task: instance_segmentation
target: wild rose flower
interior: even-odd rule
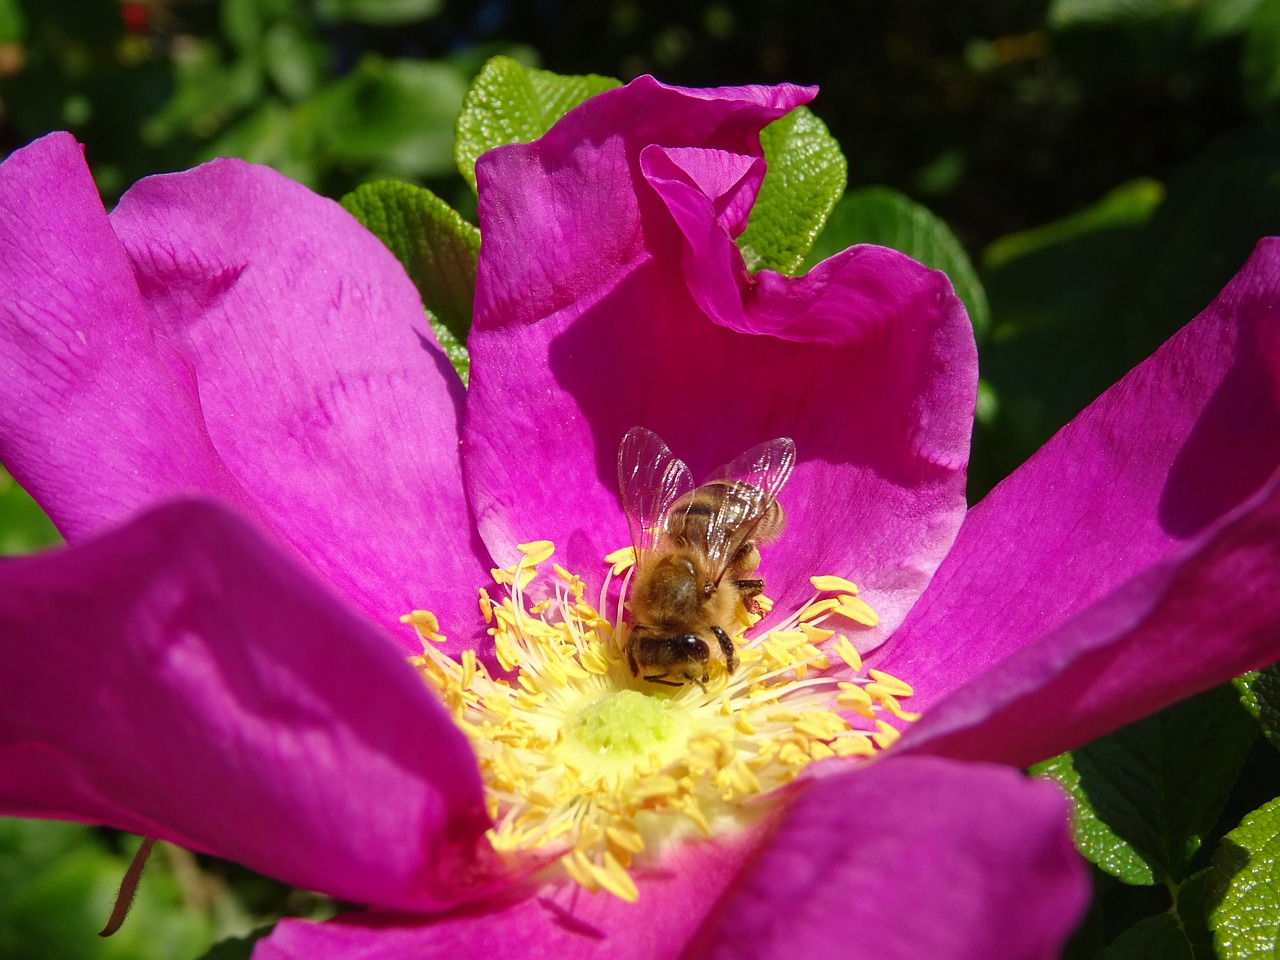
[[[479,165],[483,240],[469,390],[464,392],[426,326],[416,294],[391,256],[338,208],[269,171],[228,160],[138,184],[107,218],[74,142],[55,134],[12,156],[1,168],[0,458],[48,510],[72,546],[0,567],[6,670],[0,674],[0,806],[6,813],[99,821],[231,858],[286,881],[378,908],[321,925],[283,921],[255,957],[348,956],[709,955],[1052,956],[1086,898],[1083,867],[1070,848],[1061,795],[1013,771],[1280,655],[1280,505],[1276,491],[1277,246],[1268,240],[1211,308],[1085,412],[966,516],[962,492],[977,369],[970,327],[945,278],[885,249],[854,247],[798,279],[745,272],[735,246],[763,175],[758,129],[813,94],[797,87],[681,91],[644,79],[586,103],[535,144],[493,151]],[[620,436],[637,423],[659,432],[699,475],[763,439],[793,436],[800,460],[784,495],[789,530],[764,556],[772,614],[747,632],[744,660],[767,657],[766,631],[788,627],[805,662],[779,704],[820,694],[839,719],[789,719],[811,756],[874,751],[876,762],[830,759],[755,801],[732,778],[734,756],[704,775],[738,792],[717,808],[708,789],[685,792],[683,816],[592,821],[616,833],[575,860],[486,829],[507,812],[478,772],[474,696],[515,645],[528,656],[556,655],[536,624],[565,621],[584,646],[569,658],[569,690],[632,683],[616,663],[616,594],[603,559],[628,541],[612,467]],[[849,577],[874,617],[794,620],[813,600],[812,575]],[[679,691],[696,723],[710,723],[720,679]],[[731,735],[697,725],[673,768],[688,780],[702,741]],[[548,539],[565,576],[525,580]],[[760,757],[797,740],[751,740]],[[620,789],[591,809],[638,802]],[[750,717],[748,689],[726,715]]]

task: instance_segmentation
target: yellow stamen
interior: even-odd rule
[[[483,588],[478,602],[504,676],[491,676],[472,650],[451,658],[439,647],[445,640],[435,616],[418,610],[402,618],[424,639],[424,655],[411,659],[473,745],[486,787],[486,808],[495,823],[487,835],[494,850],[513,861],[551,862],[587,892],[605,891],[630,903],[640,896],[630,871],[675,839],[692,834],[706,836],[747,816],[746,805],[791,783],[811,761],[869,757],[899,736],[885,715],[901,722],[915,718],[897,702],[910,694],[910,684],[876,670],[863,677],[861,659],[849,638],[819,624],[824,617],[841,616],[864,624],[875,616],[843,577],[814,577],[819,596],[772,631],[752,635],[755,618],[740,609],[741,625],[733,636],[741,664],[731,675],[718,657],[710,662],[707,686],[660,687],[631,676],[624,654],[628,626],[609,595],[609,579],[635,565],[631,548],[610,553],[599,609],[584,601],[585,581],[554,562],[536,604],[524,592],[553,554],[549,541],[520,544],[521,561],[492,575],[507,593],[499,603]],[[837,656],[844,664],[839,678],[826,672]]]
[[[605,562],[611,564],[611,575],[616,577],[635,564],[635,552],[633,547],[627,547],[614,551],[604,557]]]
[[[871,738],[879,748],[884,749],[890,746],[899,739],[900,735],[899,731],[886,721],[877,719],[876,722],[877,731]]]
[[[437,617],[429,611],[423,610],[415,610],[410,613],[401,617],[400,622],[412,625],[421,639],[437,643],[444,643],[448,638],[439,632],[440,626]]]
[[[827,598],[811,604],[801,613],[800,618],[801,622],[811,621],[817,618],[823,614],[835,609],[840,605],[840,601],[835,598]]]
[[[810,581],[814,588],[820,592],[858,594],[858,587],[851,582],[841,577],[829,575],[810,577]]]
[[[911,696],[914,691],[910,684],[886,673],[873,668],[868,671],[869,678],[881,685],[890,693],[896,696],[903,697]]]
[[[835,631],[817,627],[807,622],[799,624],[799,631],[812,643],[817,644],[825,642],[835,635]]]
[[[845,595],[839,598],[837,612],[841,615],[856,622],[873,627],[879,624],[879,616],[866,602],[856,597]]]
[[[532,566],[536,566],[544,562],[551,557],[554,551],[554,544],[547,540],[540,540],[517,545],[516,549],[525,555],[527,563]]]
[[[846,636],[841,635],[837,637],[834,647],[834,652],[856,672],[860,672],[863,666],[860,654]]]

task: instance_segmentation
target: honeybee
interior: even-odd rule
[[[678,687],[691,681],[705,686],[713,645],[717,647],[730,675],[739,661],[726,626],[736,621],[738,603],[757,615],[764,579],[754,575],[760,563],[759,545],[774,541],[784,528],[784,515],[776,496],[789,477],[795,462],[795,446],[791,438],[778,438],[750,449],[714,473],[705,484],[695,487],[689,469],[655,433],[635,426],[623,437],[618,454],[619,487],[636,554],[636,570],[630,595],[631,627],[625,651],[632,674],[647,681]]]

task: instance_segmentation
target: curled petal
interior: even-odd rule
[[[804,601],[811,573],[838,573],[857,581],[884,621],[859,639],[864,649],[876,645],[905,615],[951,542],[964,511],[963,485],[976,383],[976,354],[969,324],[945,277],[882,247],[857,247],[820,265],[803,278],[747,272],[732,238],[744,197],[754,196],[762,173],[757,130],[798,98],[782,87],[767,109],[641,83],[590,101],[538,143],[489,154],[481,212],[486,231],[476,328],[471,339],[474,368],[465,433],[466,478],[482,533],[495,556],[509,555],[512,544],[537,537],[554,539],[576,571],[596,576],[602,556],[627,542],[614,469],[619,440],[630,427],[641,424],[659,433],[699,478],[757,443],[785,434],[795,439],[800,459],[782,499],[790,530],[764,557],[770,593],[784,610]],[[628,133],[582,145],[579,125],[626,102],[638,116],[661,116],[647,106],[653,97],[682,97],[681,111],[701,118],[688,129],[705,133],[676,140],[680,128],[646,129],[647,143]],[[560,234],[593,236],[605,223],[627,241],[624,255],[604,248],[565,265]],[[502,250],[518,245],[535,253],[522,298],[497,279],[503,268]],[[554,244],[534,212],[576,196],[590,197],[570,229],[566,212],[549,218],[560,227]],[[729,139],[702,115],[750,123]]]
[[[481,222],[485,240],[477,275],[476,330],[535,322],[601,296],[653,255],[644,220],[656,200],[645,187],[637,159],[648,145],[705,148],[751,158],[762,158],[758,135],[760,128],[816,95],[816,88],[755,86],[699,90],[669,87],[647,76],[588,100],[565,116],[542,139],[530,144],[515,144],[486,153],[477,165]],[[736,235],[745,226],[745,202],[722,206],[723,227]],[[752,199],[764,172],[758,169],[749,188]]]
[[[473,754],[445,711],[379,629],[285,559],[257,530],[218,505],[182,500],[151,511],[113,532],[74,547],[0,565],[0,621],[5,639],[6,670],[0,671],[0,809],[7,814],[103,823],[229,858],[288,882],[345,899],[414,909],[447,907],[493,887],[479,850],[487,849],[481,785]]]

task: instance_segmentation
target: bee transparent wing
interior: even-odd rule
[[[791,438],[779,437],[749,449],[729,463],[719,468],[708,477],[708,481],[721,480],[736,480],[748,483],[760,489],[774,499],[790,477],[796,458],[795,444]]]
[[[795,443],[784,436],[753,447],[717,470],[710,477],[707,483],[729,483],[723,507],[708,527],[707,552],[718,579],[745,543],[753,539],[761,543],[769,541],[756,536],[757,530],[777,501],[778,494],[788,481],[796,461]]]
[[[618,451],[618,479],[621,498],[637,557],[637,563],[656,546],[665,530],[668,513],[675,502],[693,489],[692,475],[683,461],[679,460],[657,435],[643,427],[633,427],[623,438]]]

